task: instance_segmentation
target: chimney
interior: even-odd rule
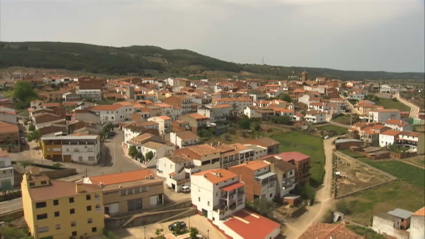
[[[100,181],[99,185],[102,190],[104,188],[104,184],[101,182]]]
[[[76,186],[76,192],[79,193],[83,193],[84,192],[83,187],[84,186],[80,183],[77,183]]]

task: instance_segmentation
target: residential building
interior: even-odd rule
[[[193,114],[188,114],[180,116],[179,119],[188,122],[190,127],[192,131],[193,132],[195,133],[201,128],[207,127],[210,121],[209,121],[210,119],[208,117],[201,115],[197,113],[191,113]]]
[[[96,135],[84,135],[76,134],[78,135],[53,136],[41,137],[40,141],[42,153],[44,158],[55,161],[83,163],[92,165],[97,164],[100,158],[100,136]]]
[[[102,88],[104,81],[105,80],[88,77],[82,77],[78,79],[78,86],[79,90],[83,90],[102,89]]]
[[[311,238],[318,239],[364,239],[365,237],[358,235],[349,229],[343,224],[336,224],[318,223],[314,223],[298,238],[301,239],[313,239]]]
[[[219,150],[220,154],[220,167],[226,169],[227,169],[233,166],[238,165],[245,162],[253,161],[255,156],[254,154],[254,150],[243,145],[238,143],[234,143],[236,144],[229,144],[231,145],[224,144],[220,144],[216,146],[217,150]]]
[[[141,145],[140,150],[138,147],[138,151],[142,153],[145,159],[145,164],[152,160],[156,160],[156,159],[171,155],[174,151],[175,147],[168,145],[164,143],[152,141],[149,141]],[[153,157],[149,159],[148,160],[148,156],[147,156],[149,152],[152,152]]]
[[[98,101],[102,100],[102,94],[100,89],[80,89],[76,91],[76,94],[80,96],[82,99],[86,100],[88,99],[94,101]]]
[[[372,229],[378,233],[393,237],[393,238],[404,239],[409,239],[409,232],[405,231],[410,227],[410,219],[412,212],[402,209],[398,208],[394,210],[387,213],[381,213],[373,216]]]
[[[127,124],[122,127],[124,134],[124,143],[128,145],[132,139],[140,135],[149,131],[151,133],[156,132],[156,135],[159,135],[159,125],[157,122],[151,121],[140,121],[138,122],[134,122]]]
[[[271,171],[275,173],[277,177],[277,193],[276,197],[282,198],[289,194],[293,192],[297,183],[296,170],[296,166],[290,163],[283,160],[279,157],[275,155],[272,155],[261,158],[260,160],[266,161],[270,163],[270,167]]]
[[[170,135],[170,142],[176,145],[180,148],[186,147],[188,146],[195,145],[200,143],[200,139],[199,136],[190,131],[181,131],[179,132],[171,132]]]
[[[412,131],[413,129],[413,127],[408,123],[402,120],[392,119],[390,119],[385,122],[385,126],[394,130],[403,131]]]
[[[248,144],[252,144],[260,146],[267,148],[267,154],[275,154],[279,153],[279,147],[280,143],[277,141],[267,137],[262,137],[262,138],[250,140],[247,141]]]
[[[158,123],[158,128],[160,135],[167,134],[172,131],[172,125],[171,123],[172,121],[170,117],[163,115],[162,116],[158,116],[149,118],[148,121],[150,121]]]
[[[310,156],[297,152],[284,152],[277,155],[276,156],[289,163],[290,163],[296,167],[296,174],[297,182],[302,184],[310,182],[309,181],[310,172],[309,174],[310,162]]]
[[[341,112],[340,105],[335,103],[319,102],[312,102],[314,103],[310,103],[308,107],[309,107],[310,110],[313,110],[325,113],[331,115],[339,115]]]
[[[265,156],[269,153],[266,152],[268,151],[267,147],[264,147],[259,145],[251,144],[243,144],[246,148],[251,149],[253,152],[253,156],[252,160],[256,160]]]
[[[174,106],[180,107],[182,110],[182,114],[185,114],[193,112],[192,104],[192,98],[188,96],[184,95],[174,95],[161,100],[165,103]]]
[[[262,120],[268,120],[275,115],[274,109],[270,108],[263,108],[251,106],[252,107],[246,107],[244,110],[244,115],[245,115],[249,118],[259,118]]]
[[[349,91],[347,99],[360,100],[362,100],[368,95],[368,91],[366,90],[355,90],[350,92]]]
[[[118,215],[136,211],[139,212],[164,205],[164,192],[163,181],[157,178],[151,170],[147,169],[143,169],[134,171],[96,176],[83,178],[84,185],[96,185],[102,192],[105,211],[105,214],[110,215]]]
[[[96,185],[90,185],[64,181],[52,180],[38,172],[33,172],[30,174],[24,174],[21,186],[23,208],[25,221],[29,229],[31,236],[36,239],[47,238],[59,239],[68,238],[74,238],[100,236],[103,234],[104,224],[103,198],[101,188]]]
[[[245,184],[241,182],[237,175],[225,169],[206,170],[205,171],[191,175],[191,195],[192,203],[197,209],[199,213],[206,217],[216,226],[228,236],[235,239],[254,238],[262,239],[277,238],[280,234],[280,224],[252,212],[245,210]]]
[[[17,115],[14,109],[12,109],[4,107],[0,107],[0,121],[7,122],[5,123],[17,124]]]
[[[197,113],[205,116],[210,118],[210,122],[213,123],[219,121],[225,121],[229,115],[231,115],[233,108],[231,105],[227,104],[219,104],[221,105],[209,106],[203,106],[199,108],[198,107]]]
[[[400,145],[409,147],[409,151],[414,152],[421,155],[425,153],[425,146],[424,135],[423,133],[402,131],[397,135],[396,135],[394,143]]]
[[[107,123],[118,124],[119,122],[128,121],[130,120],[134,110],[133,104],[129,102],[120,102],[122,103],[118,103],[111,105],[99,105],[92,108],[90,110],[100,116],[101,122],[103,123]]]
[[[408,239],[420,239],[425,238],[425,207],[423,207],[412,214],[411,219],[409,233],[410,231],[410,238]]]
[[[0,189],[9,189],[14,187],[15,186],[14,173],[14,169],[12,165],[11,159],[7,152],[5,151],[0,150]]]
[[[245,185],[245,196],[247,201],[253,203],[257,199],[266,199],[270,201],[276,197],[277,193],[277,178],[275,173],[271,171],[270,164],[268,161],[257,160],[243,163],[229,168],[228,170],[234,173],[240,177],[238,178],[242,178]]]
[[[323,123],[327,122],[326,121],[326,113],[324,112],[319,111],[315,110],[311,110],[307,111],[305,116],[304,119],[308,122],[310,122],[314,124]]]
[[[233,106],[232,107],[232,111],[234,111],[239,115],[243,115],[244,112],[243,112],[246,107],[254,106],[252,101],[251,98],[220,98],[218,99],[213,99],[212,104],[215,106],[224,104]]]
[[[399,120],[401,119],[401,114],[399,110],[395,109],[382,109],[380,110],[373,110],[369,111],[369,117],[368,121],[370,122],[374,122],[383,123],[390,119],[394,119]]]
[[[174,120],[176,121],[172,121],[172,128],[173,132],[187,131],[190,130],[190,126],[188,122],[183,120]]]
[[[8,145],[12,144],[15,145],[19,145],[19,129],[17,124],[15,123],[9,123],[0,121],[0,145]]]

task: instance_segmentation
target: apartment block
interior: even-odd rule
[[[297,183],[298,182],[302,184],[309,182],[309,178],[310,174],[309,170],[310,166],[310,156],[297,152],[284,152],[275,156],[295,166]]]
[[[29,174],[24,174],[22,183],[21,184],[24,218],[28,226],[31,236],[36,239],[49,238],[58,239],[100,236],[103,234],[104,224],[103,196],[100,187],[96,185],[78,184],[78,183],[54,180],[52,180],[36,171]]]
[[[14,187],[15,183],[14,176],[14,169],[11,162],[11,159],[7,152],[5,151],[0,150],[0,189],[9,189],[13,187]]]
[[[90,164],[96,164],[100,158],[100,151],[101,147],[100,142],[100,137],[97,135],[68,135],[64,136],[56,136],[42,137],[40,141],[43,157],[50,160],[64,162],[72,162]]]

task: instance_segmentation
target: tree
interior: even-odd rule
[[[197,228],[193,227],[191,227],[190,230],[190,239],[195,239],[199,238],[197,237],[198,233],[199,233]]]
[[[352,214],[351,213],[351,209],[349,203],[344,199],[340,201],[336,204],[336,209],[340,212],[345,214],[346,215]]]
[[[238,127],[242,129],[250,129],[251,122],[249,118],[247,116],[243,116],[237,123]]]
[[[227,133],[224,135],[225,139],[225,140],[230,141],[231,139],[231,135],[228,133]]]
[[[254,201],[253,207],[255,211],[259,212],[258,213],[267,217],[272,217],[272,213],[275,207],[275,205],[273,201],[268,200],[264,197],[260,197],[262,198],[256,198]]]
[[[33,88],[33,86],[30,82],[26,81],[17,81],[14,86],[13,97],[14,102],[16,107],[22,109],[29,107],[30,103],[30,101],[36,99],[38,95],[37,94]]]
[[[138,152],[137,148],[135,147],[137,146],[131,145],[129,148],[128,152],[129,156],[132,156],[130,157],[135,158]]]
[[[51,166],[57,169],[61,168],[63,165],[64,164],[59,163],[55,163]]]
[[[308,184],[304,184],[304,185],[297,186],[297,192],[301,197],[302,199],[307,200],[309,199],[310,200],[314,201],[316,195],[316,191],[312,186]]]
[[[11,227],[7,226],[4,226],[0,227],[0,238],[15,239],[29,239],[34,237],[29,236],[25,230],[18,228]]]
[[[291,120],[290,116],[285,115],[283,116],[275,116],[270,119],[270,121],[277,124],[281,124],[288,125],[292,124],[292,120]]]
[[[261,126],[259,122],[257,121],[255,121],[252,126],[253,130],[255,131],[259,131],[261,128]]]
[[[23,160],[25,161],[20,161],[19,163],[20,165],[24,170],[25,173],[25,170],[27,167],[32,165],[34,163],[30,160]]]
[[[285,93],[284,93],[279,97],[281,101],[282,100],[288,102],[292,102],[292,99],[289,94]]]
[[[35,130],[35,126],[32,124],[31,123],[28,127],[28,130],[32,132],[33,131]]]
[[[138,160],[142,162],[143,160],[144,162],[144,156],[141,152],[137,152],[136,156],[135,157],[136,159],[140,159]]]
[[[150,151],[146,153],[145,158],[147,161],[150,161],[154,156],[153,152],[151,151]]]
[[[27,135],[27,139],[29,142],[34,141],[38,143],[42,135],[41,134],[39,130],[36,130],[31,132]]]

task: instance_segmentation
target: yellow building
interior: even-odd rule
[[[36,239],[57,239],[80,238],[87,238],[102,235],[104,227],[104,222],[103,199],[102,192],[99,186],[54,180],[50,180],[48,177],[37,172],[33,172],[30,174],[24,174],[23,180],[21,184],[24,217],[32,236]]]

